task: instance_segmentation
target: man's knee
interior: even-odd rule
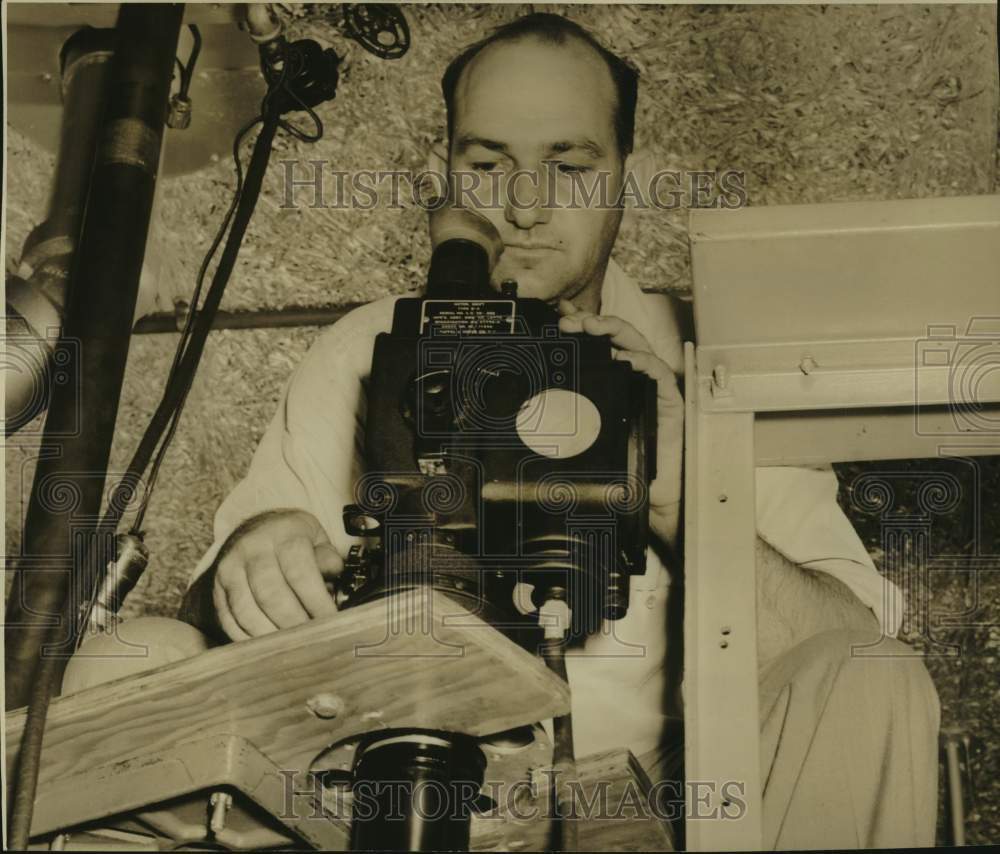
[[[936,728],[940,718],[940,707],[936,689],[920,654],[902,641],[873,632],[855,629],[841,629],[818,634],[801,645],[808,647],[808,655],[817,665],[829,668],[835,679],[834,689],[866,700],[870,706],[884,708],[888,711],[926,711],[928,721]]]
[[[63,680],[62,693],[69,694],[100,684],[133,675],[192,657],[208,649],[208,644],[204,635],[193,627],[180,621],[161,617],[140,617],[119,623],[112,634],[93,637],[84,642],[68,663]]]

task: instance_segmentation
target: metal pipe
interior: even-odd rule
[[[945,751],[948,780],[948,790],[953,842],[954,846],[962,846],[966,845],[965,834],[965,821],[961,772],[958,748],[959,742],[957,736],[948,734],[945,739]]]
[[[66,320],[54,357],[72,380],[54,389],[45,425],[42,456],[36,470],[25,524],[22,553],[8,602],[5,628],[6,708],[24,706],[36,677],[43,644],[52,643],[44,657],[55,656],[59,675],[72,648],[70,620],[80,602],[69,602],[73,590],[71,579],[84,568],[75,565],[87,547],[100,512],[151,213],[167,103],[183,7],[175,4],[123,4],[119,13],[112,76],[81,237],[71,275]]]
[[[68,38],[60,52],[63,104],[59,149],[46,220],[31,231],[25,242],[17,274],[7,277],[6,301],[8,341],[5,410],[5,433],[13,433],[42,413],[48,401],[53,350],[65,311],[67,282],[78,237],[91,176],[113,52],[113,30],[84,27]]]
[[[212,324],[212,330],[231,329],[276,328],[330,325],[363,303],[352,303],[330,307],[293,307],[282,309],[232,312],[222,311],[217,312]],[[186,322],[187,312],[183,305],[176,314],[160,313],[148,315],[137,321],[133,329],[133,334],[161,334],[181,331]]]

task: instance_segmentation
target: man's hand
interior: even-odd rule
[[[658,388],[658,417],[657,474],[650,486],[650,529],[673,550],[676,544],[682,491],[681,474],[683,435],[684,403],[677,386],[676,379],[669,365],[653,353],[651,345],[635,327],[620,318],[595,314],[579,310],[568,300],[560,300],[560,331],[571,333],[584,332],[593,335],[608,335],[613,346],[612,355],[616,358],[626,360],[637,370],[656,380]]]
[[[222,628],[232,640],[241,640],[302,624],[310,619],[330,615],[337,610],[323,579],[336,577],[343,569],[342,559],[333,547],[320,523],[313,515],[301,510],[278,510],[257,516],[237,528],[220,550],[212,593],[213,602]]]

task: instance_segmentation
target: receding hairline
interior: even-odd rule
[[[478,60],[488,55],[497,48],[510,47],[532,42],[544,47],[554,47],[569,51],[576,49],[581,57],[588,54],[602,68],[607,85],[611,114],[609,118],[612,138],[616,140],[616,115],[620,107],[618,92],[614,75],[605,58],[597,47],[578,34],[571,32],[563,33],[560,38],[537,32],[526,32],[496,40],[484,46],[464,65],[455,81],[454,88],[454,105],[457,114],[460,96],[464,97],[464,91],[467,87],[469,78]]]

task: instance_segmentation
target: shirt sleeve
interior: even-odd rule
[[[878,572],[867,550],[837,501],[838,482],[833,468],[776,467],[760,467],[756,471],[756,522],[759,536],[793,563],[809,569],[828,573],[847,585],[858,598],[873,611],[886,635],[895,636],[902,621],[903,599],[901,591]]]
[[[317,339],[285,385],[276,411],[253,456],[246,475],[220,505],[214,520],[214,541],[191,575],[190,584],[211,566],[224,542],[242,522],[265,511],[281,509],[300,509],[317,516],[335,549],[345,558],[355,539],[345,533],[342,520],[343,506],[354,501],[354,485],[362,471],[365,411],[365,388],[369,376],[376,334],[390,330],[396,297],[388,297],[363,306],[345,315]]]

